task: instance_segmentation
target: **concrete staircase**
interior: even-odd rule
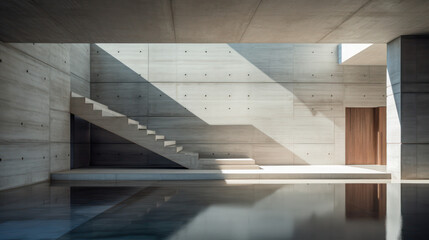
[[[110,110],[107,106],[72,92],[71,97],[71,104],[70,109],[71,113],[91,123],[109,131],[119,136],[143,147],[149,150],[175,162],[180,165],[190,169],[259,169],[259,166],[255,165],[255,161],[252,159],[199,159],[198,153],[183,151],[183,147],[177,145],[175,140],[168,139],[163,135],[156,134],[156,131],[148,129],[137,121],[133,120],[122,114]]]

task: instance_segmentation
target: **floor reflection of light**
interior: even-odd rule
[[[400,183],[407,184],[429,184],[429,180],[400,180]]]
[[[270,166],[264,165],[257,169],[239,170],[235,169],[219,170],[220,173],[225,174],[231,173],[236,174],[256,174],[277,174],[275,173],[281,174],[285,176],[288,174],[376,174],[385,173],[385,168],[382,166],[369,165],[365,166],[355,165],[295,165],[276,165]],[[251,178],[255,178],[254,176]]]
[[[390,183],[390,180],[386,179],[387,180],[379,179],[255,179],[257,180],[251,179],[226,179],[224,183],[231,185],[250,184],[248,185],[259,184],[331,184],[358,183],[375,184],[386,183]]]
[[[310,186],[302,185],[297,186],[291,185],[280,186],[273,192],[257,200],[254,195],[255,202],[250,202],[246,204],[232,201],[228,202],[213,204],[196,216],[188,223],[178,231],[171,235],[169,239],[276,239],[280,236],[285,239],[294,239],[295,231],[297,231],[297,226],[314,218],[322,218],[328,216],[341,219],[345,209],[331,203],[344,201],[344,195],[337,192],[344,192],[343,187],[339,185]],[[263,191],[259,192],[255,189],[255,195],[264,195]],[[330,228],[325,231],[329,232]],[[317,198],[310,196],[318,196]]]
[[[386,240],[393,239],[401,239],[402,220],[401,211],[401,184],[387,184],[386,210]]]

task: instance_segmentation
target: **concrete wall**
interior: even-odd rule
[[[72,44],[70,54],[71,61],[70,66],[71,90],[72,91],[86,97],[90,97],[90,44]],[[87,167],[90,163],[90,152],[91,148],[90,139],[90,124],[84,120],[76,116],[72,115],[71,118],[71,151],[72,157],[71,168]]]
[[[370,107],[385,106],[385,66],[338,66],[337,45],[274,44],[111,44],[91,45],[91,97],[115,110],[143,123],[183,145],[186,150],[199,152],[201,157],[252,157],[260,164],[345,164],[345,107]],[[97,129],[91,133],[98,152],[107,150],[120,156],[126,155],[129,144],[118,139],[101,137],[104,130]]]
[[[70,165],[70,122],[69,103],[71,83],[71,58],[70,51],[74,46],[67,44],[2,44],[0,46],[0,127],[0,190],[34,183],[49,179],[49,173],[69,169]]]
[[[71,91],[72,91],[86,97],[90,97],[90,44],[71,44],[70,55],[70,69],[71,87]]]
[[[395,174],[395,178],[410,179],[420,179],[429,178],[429,163],[428,159],[429,155],[429,99],[428,95],[429,91],[429,64],[428,60],[429,50],[429,38],[420,36],[403,36],[394,40],[388,44],[388,71],[387,92],[389,95],[387,99],[388,125],[388,152],[391,152],[391,162],[390,167]]]

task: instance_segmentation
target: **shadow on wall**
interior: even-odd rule
[[[286,117],[323,117],[330,121],[335,117],[344,117],[343,102],[344,94],[344,90],[342,86],[335,87],[336,84],[343,83],[342,74],[342,67],[336,63],[336,52],[331,48],[316,47],[310,44],[243,44],[227,44],[245,59],[251,65],[259,70],[262,76],[262,81],[270,81],[277,84],[273,86],[284,88],[283,94],[291,94],[292,100],[289,104],[292,109],[285,109],[290,114]],[[310,82],[313,86],[307,86]]]
[[[152,83],[145,79],[147,64],[143,55],[147,53],[147,49],[140,50],[133,44],[122,45],[116,53],[126,55],[130,52],[143,54],[139,56],[133,56],[125,61],[116,56],[112,56],[112,52],[93,44],[91,48],[91,98],[108,106],[113,110],[121,113],[145,125],[170,139],[176,140],[179,145],[183,145],[186,151],[198,152],[202,158],[225,157],[251,157],[258,161],[265,158],[271,159],[271,163],[281,163],[283,156],[292,155],[291,151],[278,143],[258,129],[251,125],[238,124],[234,125],[213,125],[206,122],[189,110],[186,105],[177,102],[176,88],[180,87],[175,83]],[[179,166],[162,157],[96,126],[91,126],[91,166],[120,166],[178,168]],[[211,111],[206,106],[204,111]],[[210,113],[216,115],[216,111]],[[303,160],[300,164],[306,164]]]
[[[385,105],[384,96],[385,69],[380,73],[367,66],[354,66],[344,67],[337,64],[336,45],[284,44],[98,44],[91,47],[92,74],[91,97],[136,120],[146,124],[160,133],[176,140],[188,150],[200,153],[201,157],[252,157],[260,164],[344,164],[345,139],[344,135],[345,121],[344,107],[369,107]]]
[[[236,52],[250,65],[258,69],[262,81],[275,83],[276,88],[284,88],[283,94],[292,94],[290,102],[284,104],[289,106],[284,115],[283,121],[288,120],[289,128],[285,127],[274,120],[270,120],[271,124],[261,124],[255,122],[256,127],[282,144],[289,140],[283,136],[279,136],[271,126],[277,124],[293,132],[293,140],[292,138],[294,157],[304,158],[312,164],[344,164],[345,156],[345,108],[350,107],[377,107],[386,105],[385,96],[385,66],[345,66],[339,65],[337,55],[338,49],[335,44],[247,44],[227,44]],[[315,153],[323,159],[326,154],[335,156],[319,161],[308,155],[309,150],[311,155]]]
[[[291,93],[293,98],[291,102],[293,110],[291,111],[293,118],[317,117],[326,119],[341,127],[343,124],[333,121],[337,118],[345,118],[345,107],[375,107],[386,103],[381,99],[385,97],[384,90],[381,94],[368,86],[374,84],[379,88],[378,84],[383,84],[385,80],[385,66],[343,66],[338,64],[337,54],[338,48],[333,44],[284,44],[243,44],[227,44],[247,61],[261,72],[267,80],[276,83],[285,89],[284,94]],[[355,86],[361,83],[363,87]]]

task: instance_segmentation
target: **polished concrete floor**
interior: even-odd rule
[[[254,184],[247,183],[233,184],[223,181],[175,181],[147,182],[109,183],[103,182],[43,183],[0,192],[0,239],[193,239],[365,239],[429,239],[429,184],[369,183],[326,183]]]

